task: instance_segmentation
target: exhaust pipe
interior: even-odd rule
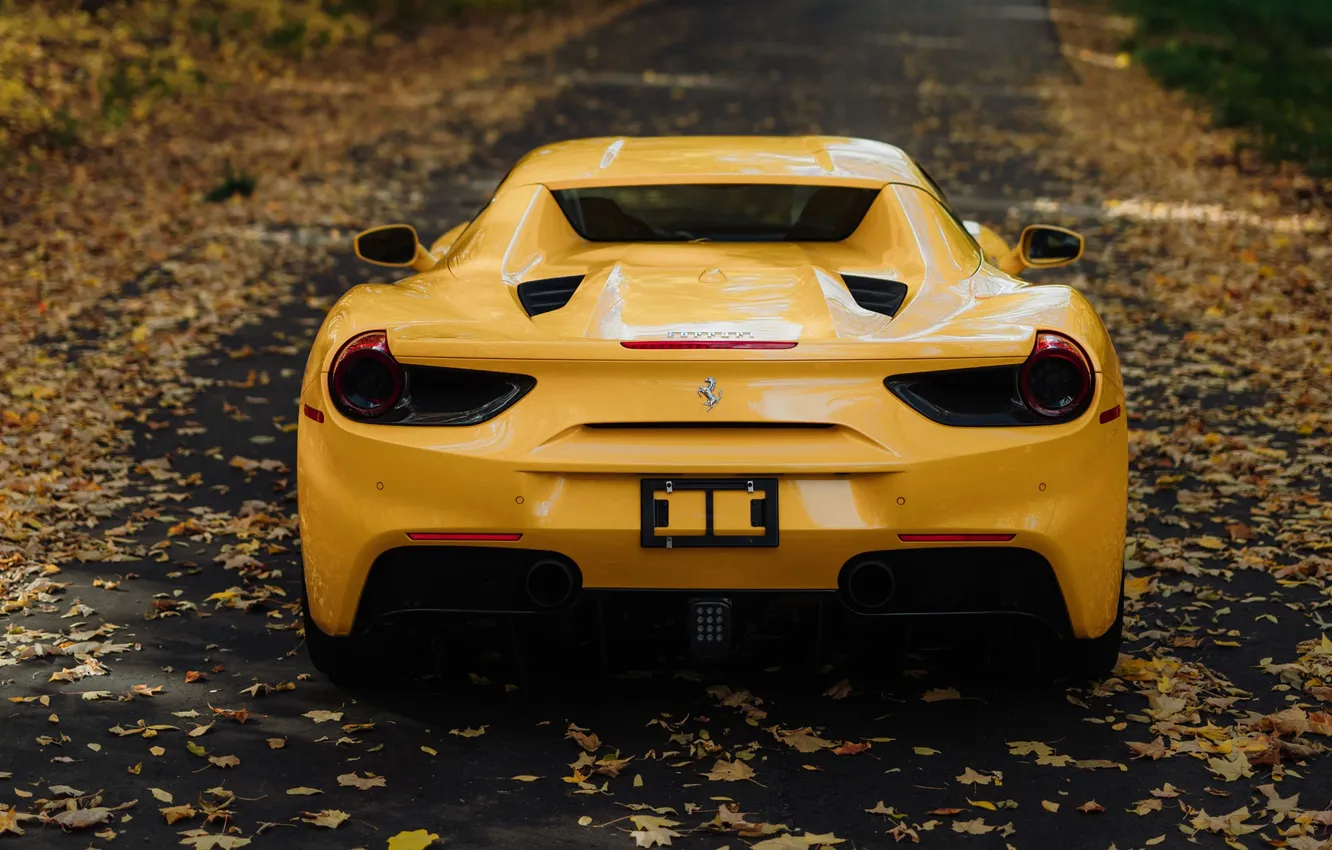
[[[845,593],[854,608],[866,611],[872,611],[883,607],[892,599],[895,589],[895,580],[891,569],[881,561],[870,560],[861,562],[852,566],[846,575],[844,586]]]
[[[525,580],[525,590],[528,598],[537,609],[553,609],[563,606],[570,600],[580,583],[569,565],[559,561],[547,559],[538,561],[528,569]]]

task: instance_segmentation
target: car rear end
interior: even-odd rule
[[[302,541],[312,615],[326,633],[348,635],[390,615],[416,611],[552,612],[626,591],[678,591],[713,606],[753,592],[788,591],[835,596],[860,615],[1011,611],[1037,616],[1066,637],[1096,636],[1113,621],[1120,573],[1126,497],[1126,440],[1120,386],[1089,370],[1086,392],[1064,414],[1042,415],[1021,398],[1036,348],[1025,358],[823,359],[797,347],[781,350],[713,349],[635,351],[612,344],[584,359],[395,359],[387,339],[385,355],[404,375],[379,387],[424,388],[456,409],[421,413],[427,424],[375,421],[335,395],[349,390],[337,367],[307,382],[299,452]],[[425,393],[410,404],[429,409],[432,397]]]

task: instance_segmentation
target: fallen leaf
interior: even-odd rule
[[[702,775],[714,781],[735,781],[751,779],[756,773],[744,761],[729,761],[718,758],[712,770]]]
[[[955,688],[949,687],[947,688],[936,688],[925,691],[921,698],[925,702],[929,703],[948,700],[956,700],[961,698],[961,693]]]
[[[993,776],[986,775],[978,772],[969,767],[966,767],[963,774],[955,777],[955,780],[961,784],[980,785],[988,785],[994,780]]]
[[[366,790],[376,787],[386,787],[386,779],[381,776],[376,776],[367,773],[367,777],[359,777],[355,772],[341,775],[336,778],[340,786],[349,787],[354,787],[360,790]]]
[[[438,834],[431,833],[423,829],[408,832],[404,831],[393,836],[388,839],[387,850],[422,850],[433,845],[440,838]]]
[[[952,830],[959,833],[972,834],[985,834],[994,831],[997,827],[985,824],[983,817],[968,821],[954,821],[952,824]]]
[[[1094,800],[1090,800],[1079,806],[1076,808],[1080,811],[1087,814],[1104,812],[1105,808]]]
[[[181,805],[165,808],[159,810],[163,815],[167,824],[170,825],[175,823],[180,820],[193,818],[197,813],[191,804],[186,803]]]
[[[450,730],[449,734],[459,736],[466,738],[472,738],[481,736],[486,733],[487,726],[484,725],[477,728],[467,728],[460,730],[455,728]]]
[[[308,796],[325,793],[322,790],[309,787],[301,786],[287,789],[285,794],[292,796]]]
[[[317,813],[303,812],[306,817],[302,818],[304,822],[334,830],[351,817],[347,813],[339,810],[323,810]]]
[[[824,696],[839,700],[848,697],[852,691],[852,687],[848,679],[842,679],[823,692]]]

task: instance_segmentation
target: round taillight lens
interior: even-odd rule
[[[1070,419],[1084,411],[1090,402],[1093,388],[1092,370],[1086,357],[1073,341],[1061,335],[1049,332],[1042,332],[1037,335],[1035,347],[1019,373],[1019,389],[1023,403],[1038,415],[1053,419]]]
[[[334,361],[330,375],[330,389],[335,404],[347,415],[360,418],[376,418],[388,412],[401,397],[403,386],[403,373],[401,367],[389,352],[386,333],[378,330],[358,335],[344,345]]]

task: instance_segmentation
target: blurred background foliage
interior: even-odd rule
[[[337,48],[387,49],[412,28],[436,23],[474,8],[513,8],[531,5],[532,0],[0,0],[0,158],[19,150],[36,153],[77,148],[104,131],[151,118],[166,103],[239,82],[253,82],[282,73],[293,64]]]
[[[1115,0],[1116,9],[1137,19],[1138,25],[1129,47],[1139,61],[1163,83],[1195,94],[1207,101],[1218,124],[1249,129],[1269,159],[1305,162],[1313,174],[1332,175],[1332,0]]]

